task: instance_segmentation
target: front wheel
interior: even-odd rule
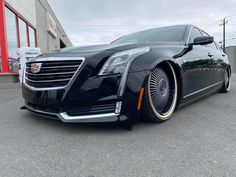
[[[230,91],[231,83],[231,73],[229,69],[230,68],[226,69],[224,79],[223,85],[221,91],[221,93],[228,93]]]
[[[149,76],[148,80],[146,84],[143,111],[143,116],[144,120],[147,120],[153,122],[162,122],[168,120],[173,114],[175,110],[177,103],[177,92],[178,94],[177,80],[175,72],[173,68],[170,63],[165,63],[164,65],[158,66],[154,68]]]

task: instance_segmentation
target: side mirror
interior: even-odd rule
[[[214,37],[208,36],[202,36],[204,37],[199,37],[195,38],[193,43],[189,44],[192,45],[205,45],[210,44],[214,42]]]

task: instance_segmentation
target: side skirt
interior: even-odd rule
[[[183,108],[187,107],[187,106],[197,102],[214,94],[219,92],[221,88],[221,85],[218,84],[216,88],[209,90],[211,91],[205,92],[205,93],[191,99],[185,102],[179,104],[177,108],[177,110],[179,110]]]

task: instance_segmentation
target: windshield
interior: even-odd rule
[[[166,27],[148,30],[132,34],[122,37],[119,39],[113,42],[113,44],[132,43],[147,43],[166,42],[179,42],[183,41],[185,33],[185,32],[187,28],[186,26],[173,26],[171,27]]]

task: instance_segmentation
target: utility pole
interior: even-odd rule
[[[221,22],[219,26],[223,26],[223,50],[225,53],[226,49],[225,51],[226,45],[226,25],[228,22],[228,21],[225,17]]]

